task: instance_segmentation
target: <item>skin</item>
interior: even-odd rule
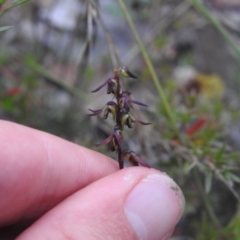
[[[0,195],[0,239],[13,239],[21,232],[17,239],[110,239],[138,239],[137,235],[124,212],[124,205],[130,193],[140,181],[150,174],[160,174],[157,170],[141,167],[135,167],[119,170],[116,162],[104,155],[69,142],[52,135],[13,123],[5,121],[0,121]],[[185,206],[177,205],[177,213],[165,228],[173,230]],[[135,176],[129,182],[129,176]],[[168,239],[168,236],[160,239]]]

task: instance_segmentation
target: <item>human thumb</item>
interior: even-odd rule
[[[155,170],[141,167],[131,167],[114,173],[103,178],[91,184],[75,193],[66,199],[43,216],[28,229],[18,237],[18,240],[39,239],[81,239],[85,240],[100,239],[117,239],[164,240],[170,237],[183,212],[185,201],[182,193],[180,189],[174,181],[164,173]]]

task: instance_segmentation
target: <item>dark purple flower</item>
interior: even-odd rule
[[[111,113],[113,117],[114,122],[116,119],[117,110],[118,106],[116,102],[112,101],[109,101],[106,105],[106,106],[101,109],[97,110],[88,109],[93,113],[87,114],[87,116],[95,116],[100,115],[103,111],[103,119],[107,119],[109,113]]]
[[[104,112],[103,119],[107,119],[109,113],[111,113],[114,121],[116,121],[116,118],[118,106],[116,102],[112,101],[110,101],[109,103],[108,101],[106,108],[105,106]]]
[[[146,107],[147,107],[147,105],[138,101],[136,101],[132,99],[131,100],[130,94],[132,93],[125,91],[120,95],[120,101],[119,99],[120,106],[122,109],[126,109],[129,110],[131,106],[133,108],[132,104],[135,104],[140,105]]]
[[[132,128],[132,123],[138,123],[144,125],[150,125],[151,123],[144,122],[140,120],[135,119],[127,110],[125,110],[122,112],[121,119],[121,123],[122,129],[124,125],[126,125],[130,128]]]
[[[133,166],[138,166],[140,164],[142,166],[150,168],[150,167],[145,161],[138,157],[136,153],[134,151],[128,150],[123,150],[121,157],[123,162],[124,159],[128,159],[126,160]]]
[[[115,94],[117,92],[117,88],[120,87],[118,81],[118,79],[114,77],[110,77],[112,78],[107,79],[104,83],[97,88],[95,90],[91,91],[91,93],[96,92],[103,88],[103,87],[107,85],[107,94],[111,94],[109,93]]]
[[[104,140],[104,141],[98,144],[96,144],[94,145],[98,147],[100,146],[107,145],[107,143],[110,147],[111,151],[115,151],[115,150],[117,151],[120,147],[121,149],[122,143],[122,135],[121,130],[118,125],[116,125],[113,130],[110,136]]]

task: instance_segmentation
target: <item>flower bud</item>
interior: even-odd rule
[[[134,74],[130,72],[128,68],[125,66],[119,69],[122,76],[128,78],[135,78],[136,79],[137,78]]]

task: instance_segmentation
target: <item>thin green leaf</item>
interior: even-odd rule
[[[195,146],[193,142],[188,143],[190,144],[191,148],[191,150],[192,150],[194,155],[197,156],[199,156],[199,148],[196,146]]]
[[[240,183],[240,178],[234,174],[230,172],[229,172],[226,177],[232,181],[235,182]]]
[[[6,12],[10,10],[10,9],[23,4],[29,1],[30,0],[18,0],[20,1],[15,1],[13,2],[8,6],[0,13],[0,17],[6,13]]]
[[[197,162],[193,162],[191,163],[187,162],[184,167],[183,170],[184,173],[187,174],[197,165]]]
[[[220,160],[222,160],[223,155],[225,151],[225,147],[227,146],[223,145],[220,149],[214,156],[213,158],[214,162],[219,163],[220,163]]]
[[[240,153],[235,153],[237,152],[234,153],[226,154],[221,158],[226,159],[235,159],[235,160],[239,158],[240,157]]]
[[[212,179],[213,175],[212,172],[208,172],[207,174],[206,172],[205,181],[205,192],[208,194],[210,192],[212,185]]]
[[[204,130],[206,131],[203,132],[202,139],[203,137],[202,147],[206,147],[209,143],[209,142],[215,138],[216,138],[216,130],[214,129],[208,129],[210,128]]]
[[[7,30],[13,27],[11,26],[2,26],[4,27],[0,27],[0,32]]]

